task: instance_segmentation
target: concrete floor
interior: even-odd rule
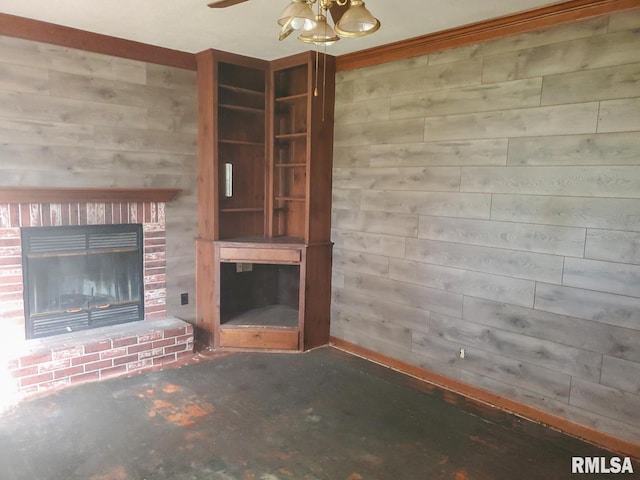
[[[0,417],[0,480],[75,479],[92,480],[161,479],[192,480],[313,480],[538,479],[550,480],[582,477],[571,473],[571,456],[608,456],[612,454],[540,426],[472,402],[332,348],[322,348],[303,354],[234,354],[179,368],[80,386],[24,403]]]

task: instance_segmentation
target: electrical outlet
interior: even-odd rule
[[[184,292],[186,293],[181,293],[180,297],[181,305],[187,305],[189,302],[189,297],[188,293]]]
[[[459,357],[462,359],[466,358],[465,357],[465,349],[463,348],[461,348],[459,353]]]

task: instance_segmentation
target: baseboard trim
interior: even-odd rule
[[[452,392],[459,394],[471,399],[497,408],[555,429],[572,436],[622,455],[629,456],[640,460],[640,445],[628,442],[610,435],[538,409],[473,386],[384,355],[344,340],[332,336],[330,340],[331,346],[348,353],[355,355]]]

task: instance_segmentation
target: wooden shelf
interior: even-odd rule
[[[286,103],[290,103],[303,102],[307,100],[308,95],[305,91],[305,93],[302,93],[298,94],[275,98],[276,103],[277,102]]]
[[[218,83],[218,88],[238,93],[244,94],[261,97],[265,96],[265,91],[259,91],[228,84]]]
[[[276,168],[302,168],[306,167],[306,163],[302,162],[298,163],[278,163],[274,164],[275,169]]]
[[[285,196],[277,196],[276,195],[275,200],[282,201],[302,202],[303,202],[307,199],[305,197]]]
[[[260,207],[258,208],[220,208],[220,212],[223,213],[240,213],[259,212],[264,212],[264,208]]]
[[[275,135],[276,140],[281,140],[285,141],[290,140],[302,139],[307,137],[307,132],[301,132],[297,133],[293,133],[279,134]]]
[[[168,202],[174,199],[179,193],[181,189],[155,188],[69,188],[47,187],[0,187],[0,203],[57,203],[80,202]]]
[[[255,114],[259,114],[263,115],[265,112],[265,110],[260,108],[243,106],[242,105],[228,104],[218,104],[219,108],[223,108],[225,109],[243,112]]]
[[[264,147],[266,143],[262,142],[246,141],[242,140],[224,139],[219,139],[218,141],[219,143],[237,145],[253,146],[260,147]]]

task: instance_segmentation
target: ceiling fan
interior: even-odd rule
[[[353,38],[373,33],[380,28],[380,22],[366,8],[363,0],[290,0],[290,2],[279,17],[278,24],[282,27],[280,31],[279,40],[286,39],[294,30],[303,30],[298,40],[319,45],[331,45],[343,37]],[[207,4],[209,8],[224,8],[245,2],[249,0],[214,0]],[[330,13],[335,26],[333,28],[327,23],[326,12]],[[315,15],[311,8],[314,4],[318,4],[318,11]]]

